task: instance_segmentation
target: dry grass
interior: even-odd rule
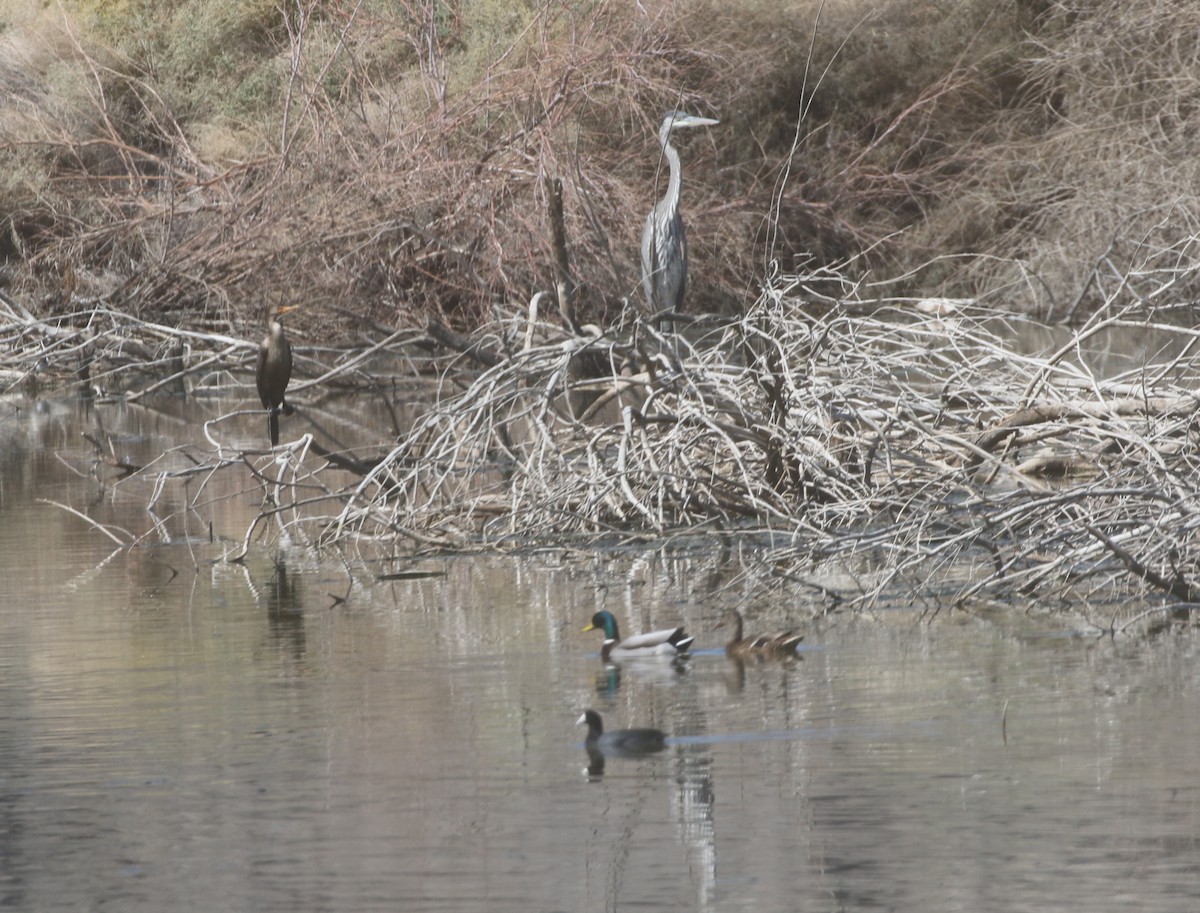
[[[832,261],[869,247],[877,266],[894,253],[880,241],[916,212],[923,193],[918,176],[892,172],[895,158],[922,162],[934,155],[918,137],[937,102],[970,83],[953,61],[916,67],[921,3],[904,2],[881,12],[862,2],[821,5],[762,3],[746,8],[689,0],[651,7],[612,0],[573,10],[554,4],[403,4],[223,6],[196,0],[166,19],[124,11],[96,20],[57,14],[9,31],[4,39],[22,74],[4,115],[8,256],[21,289],[53,311],[103,304],[174,323],[204,318],[227,324],[248,317],[246,305],[275,295],[333,305],[394,326],[436,314],[465,326],[488,320],[497,302],[523,301],[549,278],[542,178],[560,176],[566,184],[568,230],[586,318],[605,326],[638,291],[637,243],[643,217],[653,201],[658,160],[654,132],[662,111],[677,105],[722,117],[720,129],[685,139],[685,215],[692,228],[692,310],[739,314],[767,259]],[[988,17],[981,2],[957,18]],[[802,107],[801,144],[792,147]],[[15,89],[15,67],[3,81]]]
[[[1196,297],[1198,265],[1194,241],[1200,221],[1200,202],[1194,190],[1200,180],[1200,148],[1193,122],[1200,91],[1200,64],[1194,51],[1200,11],[1187,5],[1141,0],[1134,3],[1048,3],[1012,69],[1013,92],[1004,106],[992,106],[993,120],[962,147],[963,174],[939,189],[940,211],[923,226],[931,250],[981,252],[988,256],[964,261],[956,280],[999,301],[1013,295],[1029,302],[1033,313],[1055,320],[1078,321],[1100,306],[1150,305]],[[1159,278],[1169,262],[1177,272],[1168,294],[1142,276]]]
[[[613,0],[574,9],[546,3],[291,5],[196,2],[163,19],[134,5],[8,14],[0,109],[6,226],[0,250],[18,287],[52,311],[98,303],[177,322],[202,317],[229,323],[272,295],[328,303],[391,326],[438,315],[464,327],[485,322],[498,302],[521,302],[549,280],[543,177],[564,179],[572,254],[586,318],[605,326],[637,292],[637,238],[656,186],[654,128],[662,111],[677,104],[722,117],[720,128],[686,138],[684,209],[692,241],[691,309],[740,314],[764,273],[856,259],[879,276],[907,273],[912,294],[984,297],[1058,319],[1081,320],[1124,283],[1125,300],[1152,301],[1157,290],[1135,280],[1177,257],[1178,294],[1193,295],[1197,213],[1193,114],[1200,74],[1185,37],[1200,28],[1200,14],[1174,3],[1023,4],[1014,13],[977,1],[946,10],[916,1],[742,5],[686,0],[651,7]]]

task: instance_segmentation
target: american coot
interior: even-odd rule
[[[784,657],[794,655],[797,646],[803,639],[803,635],[786,631],[772,635],[758,635],[744,636],[742,615],[736,610],[730,609],[722,618],[716,627],[732,626],[733,635],[726,645],[725,650],[728,655],[738,657]]]
[[[635,728],[604,732],[601,716],[594,710],[586,709],[575,725],[587,724],[588,734],[585,741],[585,747],[590,755],[599,754],[617,757],[633,757],[660,751],[665,748],[665,735],[661,730],[650,728]]]
[[[604,661],[647,656],[676,656],[687,652],[694,638],[686,635],[682,627],[661,630],[632,636],[621,640],[616,619],[610,612],[604,610],[594,613],[590,623],[582,631],[602,629],[606,635],[601,651],[601,657]]]

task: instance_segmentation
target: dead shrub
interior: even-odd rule
[[[1200,11],[1189,5],[1137,0],[1132,3],[1047,3],[1014,68],[1013,84],[1019,87],[962,149],[963,174],[950,177],[937,191],[939,209],[924,226],[929,249],[967,251],[985,256],[959,260],[960,271],[950,279],[966,290],[992,295],[1001,302],[1015,293],[1034,303],[1035,314],[1057,320],[1080,320],[1100,306],[1153,305],[1193,298],[1198,294],[1196,244],[1200,205],[1194,190],[1200,178],[1194,115],[1200,98],[1200,60],[1196,53]],[[1170,262],[1178,274],[1168,291],[1156,282],[1142,281]]]
[[[1178,293],[1191,295],[1195,212],[1191,117],[1198,95],[1189,41],[1200,13],[1156,2],[1022,5],[1015,16],[981,0],[943,8],[915,0],[788,5],[769,0],[739,6],[692,0],[650,6],[615,0],[575,8],[541,2],[300,4],[212,4],[195,0],[164,19],[130,8],[33,20],[3,36],[7,45],[40,49],[0,75],[9,99],[0,112],[8,257],[20,282],[52,307],[71,308],[103,295],[105,304],[170,319],[242,320],[270,296],[337,306],[321,322],[332,338],[358,332],[362,318],[392,325],[437,316],[461,326],[478,325],[551,284],[543,178],[565,182],[567,226],[583,319],[605,325],[639,295],[638,238],[657,189],[656,127],[663,111],[678,106],[721,117],[721,126],[680,140],[685,167],[683,206],[691,243],[690,310],[739,314],[773,272],[854,261],[876,275],[905,276],[910,293],[1028,301],[1044,315],[1070,319],[1113,299],[1114,281],[1145,301],[1163,292],[1135,280],[1179,256]],[[76,279],[68,292],[59,280],[66,262]]]
[[[855,162],[846,151],[872,135],[871,156],[883,156],[907,117],[885,71],[871,81],[818,75],[808,59],[818,4],[785,9],[771,2],[733,11],[722,4],[681,1],[653,8],[612,0],[578,10],[547,4],[448,7],[412,1],[351,7],[249,5],[234,12],[187,3],[165,27],[132,20],[144,29],[111,50],[75,22],[61,32],[74,50],[69,112],[32,104],[4,147],[9,161],[35,162],[52,176],[50,192],[23,196],[13,187],[12,221],[31,279],[45,275],[44,264],[72,261],[82,281],[76,295],[114,294],[110,284],[88,280],[114,271],[123,277],[115,305],[176,315],[214,314],[212,302],[257,301],[270,294],[329,302],[387,323],[437,315],[461,324],[479,323],[499,304],[526,298],[549,279],[542,178],[559,175],[566,183],[568,228],[585,317],[604,323],[637,294],[639,228],[655,197],[656,127],[663,111],[678,106],[722,117],[721,128],[683,143],[686,176],[683,206],[692,240],[692,309],[738,313],[769,257],[834,259],[875,243],[892,228],[869,224],[863,213],[901,210],[892,181],[862,153]],[[847,30],[875,43],[881,63],[894,18],[854,31],[867,6],[846,3],[817,30],[824,42],[813,52],[838,64],[857,59],[859,48],[823,40]],[[833,111],[852,106],[865,127],[811,131],[789,164],[795,121],[819,81],[816,96]]]

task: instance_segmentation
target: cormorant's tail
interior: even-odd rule
[[[278,412],[273,408],[268,410],[268,428],[272,448],[278,444],[279,436],[279,419]]]

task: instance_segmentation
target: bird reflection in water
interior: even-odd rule
[[[289,575],[286,565],[280,558],[274,562],[274,575],[264,588],[263,599],[266,605],[269,629],[276,641],[288,647],[293,657],[300,660],[306,651],[306,639],[303,609],[300,588],[293,577]]]
[[[614,696],[620,689],[623,676],[629,674],[636,683],[655,683],[672,684],[690,671],[686,656],[679,656],[668,661],[660,660],[656,662],[636,661],[621,663],[611,661],[605,664],[602,670],[595,675],[594,688],[597,694],[604,696]]]
[[[728,672],[724,677],[727,693],[731,694],[739,694],[745,689],[746,677],[745,661],[741,657],[735,656],[728,656]]]
[[[608,696],[615,695],[620,688],[621,674],[621,667],[617,664],[607,664],[602,671],[596,674],[594,682],[597,694]]]

